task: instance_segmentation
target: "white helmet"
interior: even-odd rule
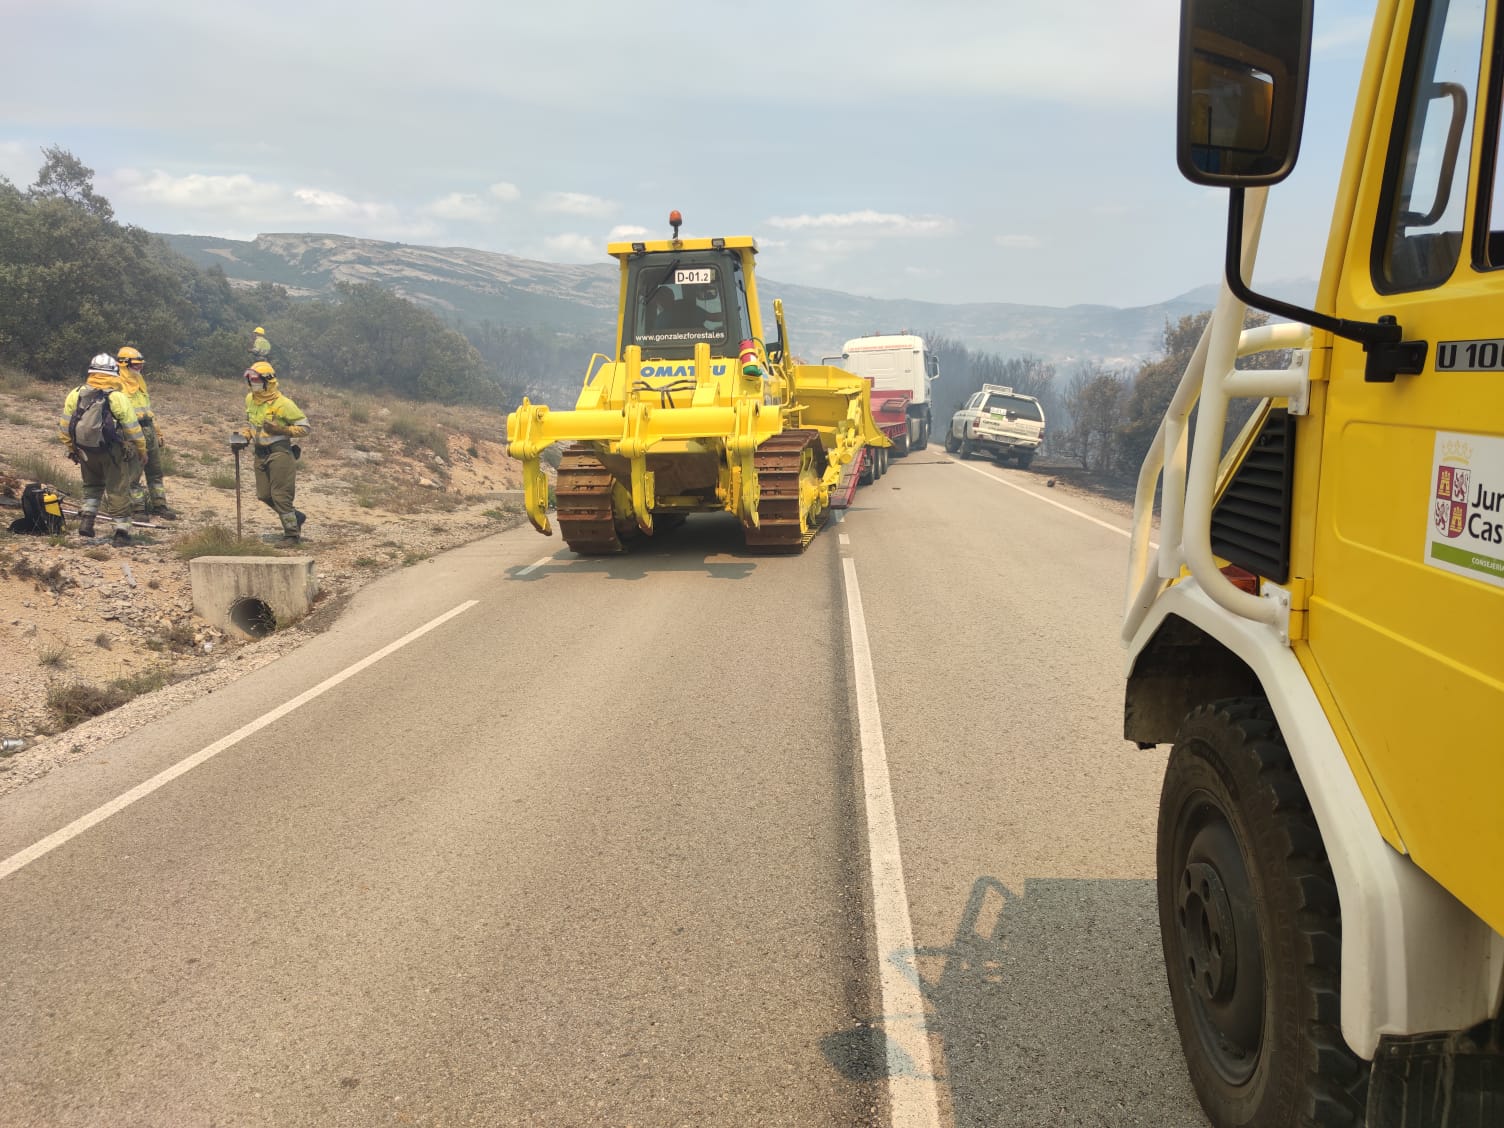
[[[115,358],[106,353],[96,355],[90,362],[88,372],[93,373],[100,373],[110,375],[119,375],[119,367]]]

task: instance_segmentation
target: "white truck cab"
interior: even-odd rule
[[[842,369],[872,380],[872,398],[874,413],[880,415],[887,400],[895,401],[895,410],[903,409],[899,421],[905,424],[893,438],[896,453],[900,455],[927,447],[931,433],[931,385],[939,375],[938,358],[927,351],[922,336],[906,334],[874,334],[845,341],[838,363]],[[907,401],[900,406],[896,402],[900,399]]]

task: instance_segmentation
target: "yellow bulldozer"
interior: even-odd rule
[[[862,445],[890,446],[871,416],[870,382],[833,366],[800,364],[791,354],[781,300],[773,302],[777,337],[766,342],[755,280],[756,243],[750,236],[680,239],[681,215],[673,211],[669,240],[610,243],[606,251],[621,263],[615,356],[593,356],[574,409],[557,411],[525,400],[507,419],[508,452],[523,462],[525,505],[531,522],[541,533],[552,535],[542,454],[552,443],[566,443],[555,482],[555,515],[569,549],[588,555],[624,552],[633,541],[677,526],[691,513],[730,512],[740,519],[748,548],[800,553],[819,529],[841,480]]]

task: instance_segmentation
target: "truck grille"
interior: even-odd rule
[[[1294,421],[1283,408],[1271,410],[1251,447],[1216,504],[1211,517],[1211,547],[1215,554],[1249,571],[1282,584],[1289,580],[1289,549],[1294,460]]]

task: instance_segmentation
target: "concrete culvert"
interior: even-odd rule
[[[275,614],[267,603],[257,598],[247,597],[236,600],[230,607],[229,612],[231,625],[254,638],[262,638],[270,635],[276,630],[277,624]]]

